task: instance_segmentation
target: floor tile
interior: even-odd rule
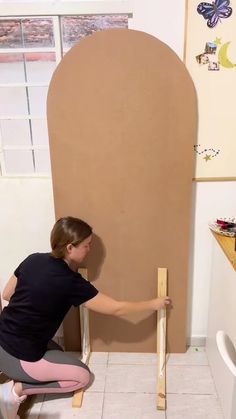
[[[90,393],[85,392],[83,399],[82,408],[72,408],[72,397],[71,393],[66,395],[61,395],[59,398],[58,395],[48,395],[42,407],[40,414],[39,419],[72,419],[76,418],[81,419],[99,419],[102,417],[103,393]]]
[[[167,364],[170,365],[208,365],[208,361],[207,356],[205,350],[205,348],[201,347],[189,347],[185,353],[171,354],[167,354]]]
[[[161,411],[157,411],[156,406],[156,395],[152,394],[126,393],[105,393],[103,413],[102,419],[165,419],[165,412]]]
[[[87,392],[104,392],[105,387],[106,373],[107,369],[107,365],[93,364],[91,364],[90,367],[91,372],[94,374],[94,380],[92,384],[86,391]]]
[[[89,361],[89,365],[94,364],[99,364],[103,365],[108,363],[108,352],[92,352],[90,355]]]
[[[218,399],[212,395],[192,395],[168,394],[167,397],[167,404],[166,419],[224,419]]]
[[[30,400],[30,405],[27,412],[27,416],[25,416],[25,417],[29,417],[32,419],[38,419],[39,416],[42,408],[45,396],[44,394],[38,394],[34,396],[27,397],[26,402],[29,398]],[[20,414],[20,418],[23,419],[24,419],[24,416],[25,415]],[[24,403],[23,402],[21,406],[24,407]]]
[[[157,375],[156,371],[156,367],[152,365],[108,365],[107,370],[106,384],[105,391],[108,392],[119,392],[123,393],[127,392],[152,393],[156,393],[156,379]]]
[[[41,394],[40,395],[28,396],[24,403],[21,404],[18,413],[21,419],[25,419],[27,418],[34,419],[38,419],[43,403],[45,395]]]
[[[108,352],[91,352],[89,359],[89,364],[107,364],[108,360]],[[70,354],[75,357],[81,359],[81,354],[80,352],[68,351],[68,354]]]
[[[189,347],[185,353],[181,353],[175,354],[176,353],[167,354],[167,357],[166,357],[168,365],[208,365],[208,361],[206,353],[205,348],[201,347]],[[157,365],[157,353],[119,353],[113,352],[115,353],[109,353],[108,358],[108,363],[111,364],[143,364],[147,365],[149,364],[153,365]]]
[[[155,353],[117,353],[95,352],[91,354],[89,366],[95,377],[93,384],[84,394],[82,408],[72,408],[72,393],[59,395],[39,395],[28,398],[23,409],[23,404],[20,409],[20,419],[154,419],[223,419],[221,408],[217,398],[214,384],[208,364],[205,349],[191,347],[183,354],[171,354],[167,356],[167,411],[163,412],[156,409],[157,374],[157,357]],[[76,357],[81,355],[77,352],[72,352]]]
[[[209,367],[207,366],[180,366],[169,365],[167,368],[167,393],[188,394],[207,394],[216,395],[216,391]]]
[[[157,354],[155,353],[119,353],[113,352],[115,353],[109,353],[108,359],[108,363],[111,364],[120,364],[124,365],[127,364],[131,365],[138,364],[149,365],[149,364],[153,365],[157,365]]]

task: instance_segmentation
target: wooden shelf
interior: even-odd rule
[[[222,236],[222,235],[212,231],[212,233],[216,239],[226,256],[235,270],[236,270],[236,260],[235,241],[236,239],[233,237]]]

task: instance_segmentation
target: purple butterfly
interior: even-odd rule
[[[222,18],[226,18],[230,17],[232,13],[232,9],[233,8],[229,7],[230,1],[231,0],[216,0],[211,3],[213,4],[205,2],[200,3],[197,8],[197,12],[203,16],[207,21],[207,25],[210,29],[211,28],[215,27],[218,22]]]

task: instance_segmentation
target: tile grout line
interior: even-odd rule
[[[43,396],[43,399],[39,410],[39,414],[37,418],[38,419],[40,419],[41,410],[42,410],[46,395],[45,393]]]
[[[106,368],[105,380],[104,384],[103,399],[102,408],[102,412],[101,419],[103,419],[104,409],[105,397],[106,389],[107,373],[108,366],[109,364],[109,352],[107,353],[108,355],[107,357]]]
[[[36,419],[40,419],[40,416],[43,405],[45,398],[46,394],[42,394],[43,398],[42,399],[41,405],[39,409],[39,412]],[[33,409],[34,405],[33,405],[29,412],[28,412],[26,417],[28,418],[26,419],[29,419],[31,416],[31,410]],[[38,395],[33,395],[34,397]],[[34,413],[33,414],[34,416]]]
[[[212,372],[209,362],[209,357],[208,359],[207,351],[206,354],[208,361],[210,372],[211,377],[212,379],[216,394],[216,397],[219,403],[222,415],[224,418],[223,406],[222,408],[221,400],[218,393],[215,382]]]
[[[149,395],[153,395],[157,394],[153,391],[154,392],[146,391],[148,392],[140,391],[105,391],[107,392],[101,391],[96,391],[92,392],[92,391],[88,393],[91,394],[99,394],[103,393],[110,394],[140,394]],[[216,399],[218,399],[217,393],[200,393],[184,392],[180,393],[174,392],[167,392],[167,395],[184,395],[189,396],[187,395],[194,396],[211,396],[215,398]]]
[[[142,363],[124,363],[126,364],[120,363],[111,363],[108,365],[117,366],[123,366],[121,365],[130,366],[156,366],[156,364],[155,363],[151,364],[147,363],[148,364]],[[176,364],[172,364],[167,363],[167,366],[188,367],[209,367],[209,365],[207,364]]]

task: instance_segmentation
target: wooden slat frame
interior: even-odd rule
[[[158,365],[157,388],[157,410],[166,410],[166,309],[162,309],[157,312],[157,357]],[[157,283],[158,297],[165,297],[167,294],[167,268],[158,268]]]
[[[82,354],[81,361],[87,365],[89,361],[90,353],[90,345],[89,322],[89,313],[87,308],[81,305],[79,309],[80,311],[80,320],[81,338],[81,342]],[[82,405],[84,390],[82,389],[74,392],[72,403],[72,407],[75,407],[80,408]],[[80,267],[79,272],[87,281],[88,279],[88,273],[86,268],[81,268]]]

